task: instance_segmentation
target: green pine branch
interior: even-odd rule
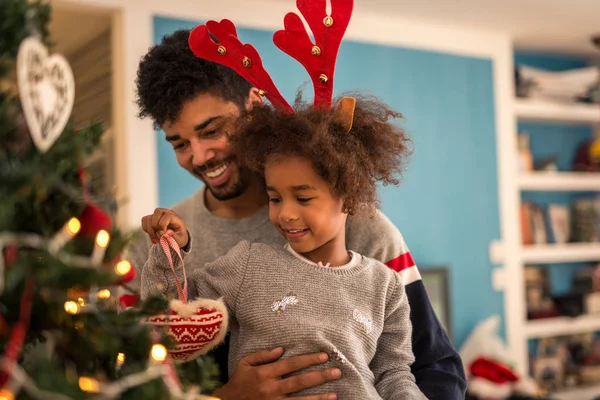
[[[139,308],[117,313],[115,294],[109,299],[98,299],[94,310],[90,289],[114,288],[117,278],[112,266],[133,235],[113,228],[103,268],[85,268],[75,265],[69,257],[89,258],[94,246],[94,238],[77,236],[65,246],[59,254],[49,252],[44,246],[19,245],[15,257],[0,271],[3,284],[0,293],[0,356],[5,353],[10,335],[8,331],[21,317],[21,300],[26,281],[33,280],[35,287],[26,343],[18,362],[39,389],[61,394],[75,400],[89,398],[89,394],[80,389],[78,378],[84,375],[102,382],[112,382],[147,369],[152,344],[149,327],[141,322],[143,317],[157,314],[167,308],[167,299],[153,297]],[[46,153],[39,152],[32,142],[20,104],[16,81],[16,58],[20,42],[34,32],[38,32],[43,42],[49,46],[48,24],[51,17],[51,6],[43,0],[0,0],[0,238],[9,233],[28,234],[47,242],[72,217],[79,217],[86,205],[78,170],[100,143],[104,127],[96,123],[77,131],[69,124],[58,139]],[[210,393],[217,385],[218,368],[208,357],[175,366],[184,385],[200,385],[204,393]],[[121,399],[168,399],[167,389],[159,378],[131,389],[122,394]],[[85,304],[77,314],[65,312],[65,301],[81,301]],[[33,399],[26,390],[20,390],[17,399]],[[174,343],[163,335],[160,340],[168,348]],[[119,353],[125,354],[125,362],[121,365],[116,361]]]

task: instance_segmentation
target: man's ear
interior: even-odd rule
[[[246,103],[246,110],[250,110],[255,106],[260,106],[264,105],[264,101],[263,98],[260,93],[260,90],[254,87],[252,87],[249,92],[249,94]]]

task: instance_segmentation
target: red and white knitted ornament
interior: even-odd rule
[[[206,353],[217,345],[224,339],[228,325],[228,315],[226,307],[221,299],[217,300],[199,299],[189,302],[187,296],[187,279],[183,261],[179,247],[174,239],[168,235],[163,235],[159,241],[169,261],[170,266],[175,276],[179,299],[171,300],[169,304],[170,308],[164,313],[147,318],[146,323],[165,329],[176,340],[176,345],[168,351],[171,359],[180,362],[190,361]],[[175,251],[181,262],[184,282],[182,287],[176,275],[171,253],[171,248]]]

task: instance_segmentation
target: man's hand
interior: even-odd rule
[[[279,348],[269,351],[260,351],[241,359],[229,382],[212,394],[224,400],[279,400],[288,399],[287,395],[295,393],[301,390],[311,388],[340,378],[342,372],[336,368],[310,372],[295,376],[282,379],[285,375],[316,365],[322,364],[328,360],[327,354],[320,353],[298,356],[284,360],[277,361],[283,354],[283,349]],[[293,400],[334,400],[338,397],[333,393],[301,397],[294,397]]]
[[[189,241],[189,235],[185,223],[174,211],[161,208],[157,208],[152,215],[144,216],[141,221],[143,230],[149,235],[153,242],[158,241],[163,234],[170,233],[181,249],[182,248],[186,247]]]

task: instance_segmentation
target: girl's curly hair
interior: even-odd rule
[[[339,198],[344,200],[345,206],[351,214],[363,205],[374,207],[378,205],[377,183],[398,185],[405,163],[411,154],[411,142],[403,130],[391,121],[403,116],[375,97],[353,94],[356,102],[352,128],[348,133],[337,123],[334,111],[313,110],[312,104],[300,103],[296,104],[294,113],[287,114],[278,111],[269,106],[256,106],[239,120],[235,135],[231,136],[231,142],[240,166],[262,173],[268,159],[273,156],[298,156],[310,160],[317,173],[331,185],[334,194]]]

